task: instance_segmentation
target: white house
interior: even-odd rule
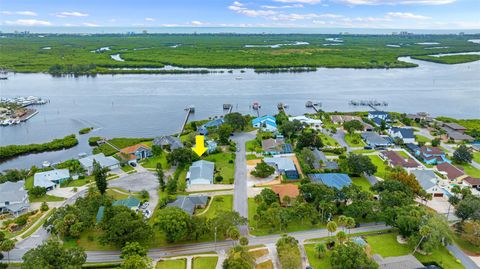
[[[414,130],[411,128],[406,128],[392,127],[387,131],[391,137],[395,138],[399,138],[402,139],[403,143],[407,144],[408,143],[415,143],[415,139]]]
[[[299,116],[289,117],[289,121],[292,121],[297,120],[304,124],[305,124],[313,128],[314,129],[320,129],[322,124],[322,121],[319,119],[313,119],[302,115]]]
[[[190,167],[188,172],[187,173],[186,179],[189,185],[208,184],[213,184],[214,168],[214,164],[215,163],[207,161],[201,160],[193,163]]]
[[[103,168],[107,168],[111,170],[120,168],[120,162],[115,158],[111,156],[107,157],[102,153],[97,154],[89,156],[79,159],[79,161],[82,167],[86,170],[89,175],[93,172],[93,162],[96,161]]]
[[[375,120],[373,119],[378,118],[384,121],[389,122],[391,119],[388,113],[383,111],[370,111],[368,114],[367,118],[371,120]]]
[[[426,193],[430,193],[434,197],[443,197],[444,193],[441,187],[436,184],[440,181],[434,172],[434,171],[430,170],[426,170],[414,169],[416,170],[411,170],[410,173],[414,174],[417,180],[420,185],[425,191]]]
[[[68,169],[54,169],[54,170],[43,172],[35,173],[34,178],[34,186],[37,186],[46,188],[47,190],[51,190],[55,188],[60,184],[70,178],[70,174]]]
[[[28,194],[24,187],[24,181],[19,181],[17,182],[6,182],[0,185],[0,213],[8,212],[13,214],[18,215],[25,211],[29,209],[29,205]]]

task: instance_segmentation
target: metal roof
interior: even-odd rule
[[[202,160],[194,162],[190,167],[189,170],[190,178],[189,176],[190,181],[198,179],[204,179],[213,180],[214,170],[214,164],[215,163],[207,161]]]
[[[38,186],[46,188],[49,188],[55,186],[55,182],[59,182],[66,179],[70,178],[70,174],[68,169],[54,169],[56,170],[51,170],[49,171],[36,173],[34,176],[34,186]]]
[[[25,189],[24,188],[24,181],[12,182],[7,181],[6,183],[0,184],[0,203],[4,203],[6,201],[13,203],[12,202],[22,201],[27,193]]]
[[[341,189],[346,186],[348,186],[352,184],[352,182],[350,178],[347,174],[335,173],[328,173],[320,174],[316,173],[318,174],[309,174],[308,177],[314,182],[323,184],[329,187],[332,187],[337,189]]]

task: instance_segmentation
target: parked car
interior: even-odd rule
[[[145,210],[143,213],[144,217],[149,218],[153,215],[152,214],[150,210]]]
[[[143,203],[141,207],[142,209],[146,209],[149,205],[149,202],[144,202],[146,203]]]
[[[369,150],[374,149],[370,146],[364,146],[365,151],[366,150]]]
[[[132,167],[136,167],[137,164],[135,162],[131,162],[130,164]]]

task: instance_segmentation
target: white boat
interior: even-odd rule
[[[46,168],[51,166],[50,162],[46,161],[45,160],[42,164],[42,166]]]

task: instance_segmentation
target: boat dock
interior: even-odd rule
[[[384,101],[370,100],[352,100],[348,103],[351,105],[356,106],[367,106],[371,108],[376,111],[379,111],[378,107],[384,106],[388,106],[388,103]]]
[[[223,104],[223,109],[227,111],[226,114],[230,114],[231,113],[233,109],[233,105],[231,104]]]
[[[178,138],[179,137],[181,136],[186,125],[190,116],[190,115],[195,113],[195,106],[191,105],[185,109],[186,113],[186,115],[180,131],[178,134]]]
[[[277,110],[278,108],[279,112],[283,112],[281,111],[285,112],[285,111],[288,107],[288,105],[284,103],[281,102],[277,104]]]
[[[314,102],[309,100],[309,101],[306,102],[305,107],[309,108],[313,108],[317,114],[320,111],[321,103],[317,102]]]

